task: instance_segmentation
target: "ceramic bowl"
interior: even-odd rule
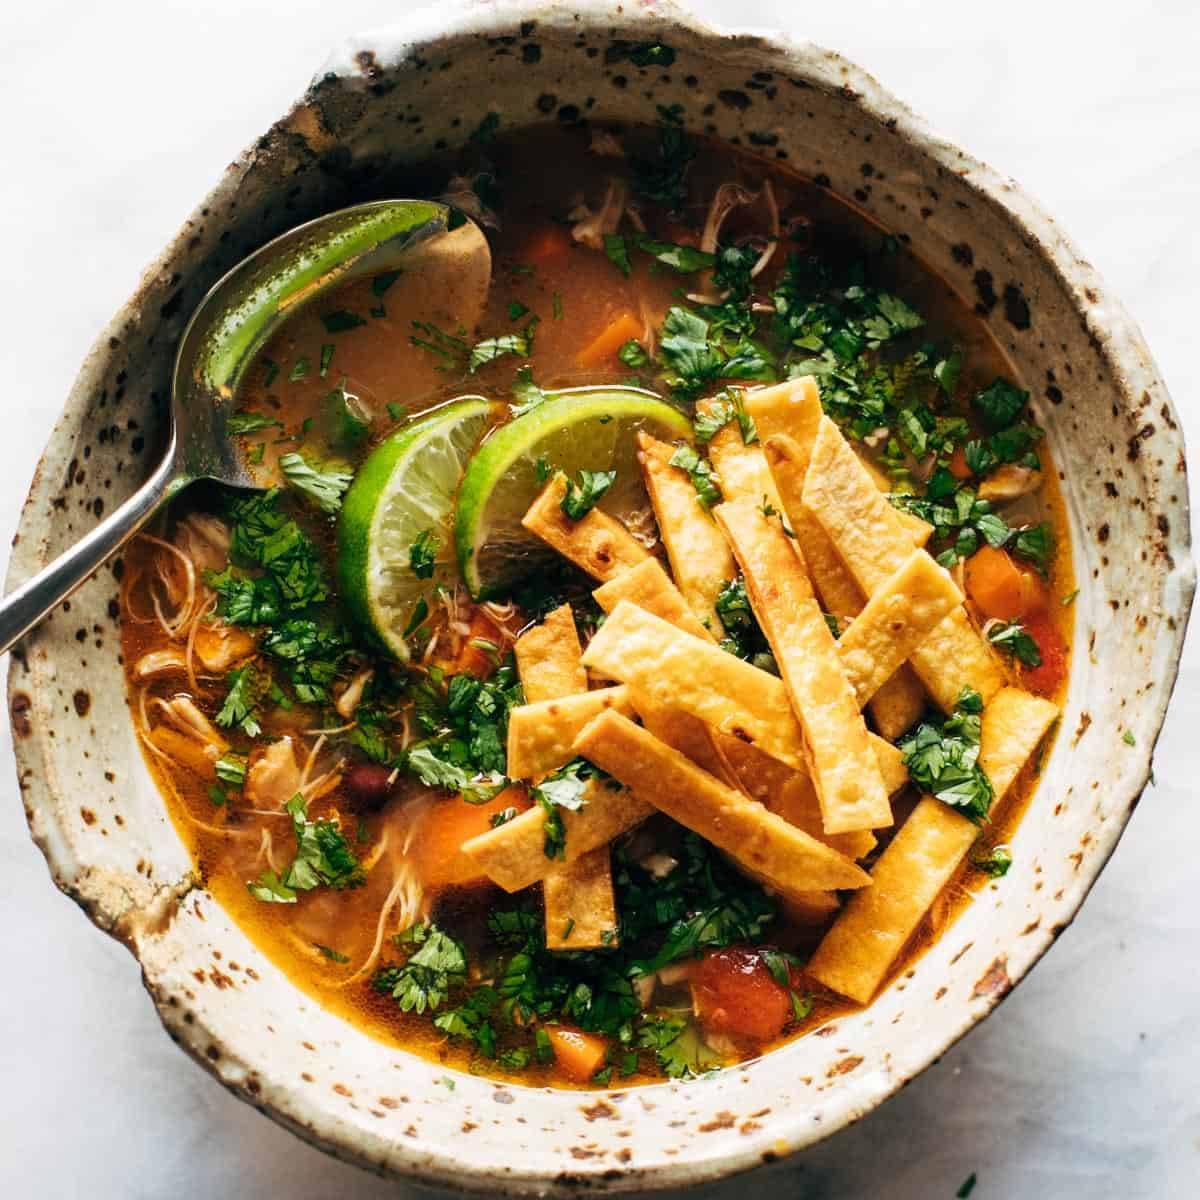
[[[1012,182],[943,139],[863,72],[831,52],[774,33],[713,30],[673,5],[645,0],[637,5],[505,3],[414,12],[399,27],[343,44],[300,102],[231,166],[146,274],[86,360],[41,462],[20,524],[9,583],[19,581],[82,534],[148,472],[158,447],[175,346],[187,317],[215,278],[268,239],[315,214],[387,192],[392,167],[461,141],[492,110],[507,124],[615,118],[654,121],[657,105],[682,104],[687,124],[786,163],[854,202],[906,240],[982,314],[1023,375],[1063,476],[1081,592],[1075,607],[1077,653],[1061,733],[1015,843],[1012,873],[980,896],[941,940],[869,1008],[762,1059],[709,1080],[603,1095],[520,1088],[447,1071],[371,1040],[301,995],[202,889],[144,765],[126,706],[116,624],[119,561],[104,569],[27,640],[10,669],[9,700],[28,824],[58,883],[98,925],[130,947],[169,1034],[228,1088],[318,1146],[375,1170],[499,1195],[661,1188],[708,1180],[783,1157],[829,1135],[877,1106],[992,1010],[1069,923],[1113,848],[1141,792],[1173,682],[1194,586],[1182,437],[1165,387],[1135,324],[1052,219]],[[668,47],[650,67],[635,47],[656,42]]]

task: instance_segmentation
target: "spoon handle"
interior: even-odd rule
[[[89,576],[133,536],[153,514],[165,498],[177,488],[180,476],[173,454],[168,454],[148,480],[131,496],[67,551],[0,601],[0,653],[5,652],[53,609],[87,580]]]

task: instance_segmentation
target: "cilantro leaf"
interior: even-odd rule
[[[297,841],[296,858],[283,876],[284,885],[296,891],[307,891],[323,885],[340,890],[361,886],[366,881],[366,875],[336,823],[328,819],[308,820],[306,801],[299,792],[285,806],[293,819],[293,826]]]
[[[262,644],[264,651],[283,661],[298,701],[302,703],[319,703],[328,699],[328,688],[336,676],[340,662],[347,648],[345,639],[339,632],[306,618],[289,618],[267,633]]]
[[[659,1066],[671,1078],[678,1079],[699,1077],[722,1065],[720,1057],[705,1044],[692,1024],[680,1018],[647,1017],[638,1024],[637,1046],[653,1051]]]
[[[260,413],[246,411],[230,414],[226,421],[226,432],[232,436],[243,435],[282,425],[280,421]]]
[[[635,371],[649,364],[651,358],[642,345],[635,339],[631,339],[622,345],[618,351],[618,360]]]
[[[603,234],[603,244],[605,253],[608,258],[626,277],[630,276],[632,268],[629,256],[628,244],[623,236],[618,234]]]
[[[468,964],[465,950],[459,942],[432,924],[425,927],[417,950],[411,954],[402,966],[384,969],[375,976],[372,983],[376,990],[392,996],[401,1011],[421,1013],[437,1010],[446,1000],[453,988],[465,982]]]
[[[637,247],[658,261],[681,273],[693,273],[697,271],[712,268],[716,263],[717,259],[715,255],[690,246],[661,241],[639,236],[636,240]]]
[[[1029,398],[1029,393],[1020,389],[1000,378],[996,378],[989,387],[977,393],[971,400],[971,405],[988,427],[993,430],[999,430],[1013,424],[1024,410]]]
[[[943,721],[926,720],[898,743],[911,778],[919,786],[947,804],[962,809],[967,816],[978,822],[987,817],[994,795],[991,783],[979,763],[981,701],[978,694],[965,688],[952,715]]]
[[[279,467],[288,483],[314,501],[322,511],[332,515],[340,510],[343,497],[353,478],[352,472],[340,470],[322,470],[312,465],[300,453],[292,452],[279,457]]]
[[[584,759],[576,757],[562,767],[550,774],[532,789],[533,798],[547,805],[577,812],[585,806],[589,782],[600,774],[597,769]]]
[[[686,197],[685,173],[696,152],[683,132],[681,107],[676,105],[669,108],[659,107],[659,138],[655,155],[649,159],[637,158],[633,160],[633,185],[636,192],[643,197],[675,210],[681,207]]]
[[[1001,622],[990,625],[987,629],[987,638],[992,645],[997,647],[1011,658],[1015,659],[1027,667],[1035,668],[1041,665],[1042,660],[1038,644],[1019,622]]]
[[[972,863],[976,868],[983,871],[993,879],[1005,877],[1011,867],[1013,860],[1012,852],[1007,846],[1001,845],[995,847],[985,855],[973,858]]]
[[[517,370],[512,392],[515,403],[510,405],[511,416],[517,417],[538,406],[548,398],[546,392],[534,383],[531,366],[525,365]]]
[[[695,449],[686,444],[681,444],[670,457],[669,464],[685,471],[688,475],[702,506],[707,510],[721,501],[722,495],[719,485],[719,479],[708,460],[701,458]]]
[[[256,737],[261,731],[258,716],[258,706],[265,684],[251,663],[230,672],[227,677],[229,687],[224,701],[215,718],[216,724],[224,728],[238,728],[251,737]]]
[[[1046,576],[1049,562],[1054,550],[1054,542],[1053,535],[1048,524],[1044,522],[1037,525],[1023,527],[1017,530],[1011,546],[1014,552],[1032,562],[1042,576]]]
[[[348,331],[366,324],[366,320],[356,314],[346,310],[338,310],[330,312],[322,313],[320,319],[327,333],[332,334]]]
[[[577,480],[567,479],[566,491],[560,503],[560,507],[566,516],[577,521],[586,515],[612,486],[616,479],[616,471],[591,471],[582,469]]]
[[[523,331],[505,334],[483,340],[472,346],[467,359],[467,370],[472,373],[499,358],[509,355],[527,357],[531,352],[533,341],[533,334],[537,321],[536,317],[528,323]]]

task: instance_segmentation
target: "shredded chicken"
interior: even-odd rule
[[[247,800],[256,805],[268,808],[281,809],[300,789],[301,777],[294,751],[294,744],[291,736],[285,736],[270,744],[249,766],[244,790]]]
[[[202,571],[209,570],[218,571],[223,570],[229,560],[230,534],[228,527],[220,520],[207,514],[191,513],[177,524],[173,540],[176,546],[190,558],[195,567]]]
[[[222,754],[228,747],[228,742],[197,706],[191,697],[181,693],[170,700],[157,699],[155,703],[166,722],[178,732],[217,749]]]
[[[711,201],[700,243],[700,249],[707,253],[716,253],[720,243],[720,232],[728,216],[738,208],[757,204],[760,200],[764,201],[767,211],[767,234],[752,240],[762,245],[759,255],[750,272],[751,279],[757,277],[766,267],[773,257],[781,232],[779,211],[771,181],[766,179],[758,193],[732,181],[720,184]],[[725,298],[712,287],[712,272],[708,272],[703,290],[686,297],[695,304],[718,304]]]
[[[213,673],[223,674],[253,653],[257,646],[254,637],[245,631],[231,626],[222,621],[214,620],[198,623],[194,635],[195,652],[206,670]]]
[[[373,677],[374,671],[370,668],[364,668],[355,675],[336,700],[335,709],[338,715],[348,720],[352,718],[362,699],[365,688]]]
[[[978,490],[979,499],[991,502],[1002,502],[1011,501],[1036,491],[1041,485],[1043,476],[1039,469],[1017,464],[1002,464],[989,474],[980,484]]]
[[[178,649],[166,648],[148,652],[141,657],[134,666],[133,673],[138,680],[145,680],[161,674],[185,670],[185,657]]]
[[[572,235],[573,239],[593,249],[600,250],[604,248],[604,236],[614,234],[618,231],[627,202],[627,186],[622,180],[611,178],[607,181],[604,198],[598,210],[593,212],[586,204],[578,206],[571,211],[568,218],[573,222]]]

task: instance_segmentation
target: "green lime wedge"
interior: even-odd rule
[[[345,496],[338,525],[338,573],[343,597],[354,617],[377,634],[395,656],[405,662],[410,657],[406,637],[429,604],[428,598],[439,584],[454,586],[458,577],[451,550],[454,502],[466,460],[478,444],[493,415],[492,403],[475,396],[450,403],[404,426],[378,446],[362,466]],[[419,540],[433,551],[432,573],[423,579],[413,570],[412,547]]]
[[[510,586],[553,560],[553,552],[521,526],[521,518],[544,485],[548,471],[561,470],[573,476],[581,469],[617,471],[616,481],[600,502],[601,509],[619,518],[629,519],[646,510],[648,504],[636,458],[635,433],[642,429],[668,440],[692,436],[691,423],[683,414],[651,393],[634,387],[577,388],[554,393],[532,410],[493,431],[472,458],[460,486],[455,527],[455,541],[461,575],[474,599],[502,596]]]

